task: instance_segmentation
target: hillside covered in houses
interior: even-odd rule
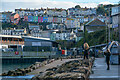
[[[2,17],[0,21],[2,22],[2,33],[0,34],[7,35],[19,35],[19,36],[23,35],[37,37],[50,38],[50,40],[55,41],[61,41],[62,44],[65,41],[71,42],[70,43],[65,43],[65,45],[74,45],[77,43],[78,43],[83,44],[84,32],[84,28],[86,28],[86,38],[90,40],[87,40],[87,41],[90,45],[106,43],[106,36],[105,34],[107,33],[109,28],[113,31],[113,34],[111,35],[115,35],[113,40],[117,40],[116,36],[119,36],[115,33],[118,33],[117,27],[116,23],[113,22],[114,16],[114,8],[118,9],[119,6],[117,5],[104,5],[100,4],[95,8],[86,8],[88,7],[83,8],[78,5],[77,5],[74,7],[66,9],[58,8],[48,8],[32,9],[28,8],[24,9],[20,8],[21,9],[15,9],[15,11],[14,13],[9,11],[7,12],[1,12],[2,15],[0,16]],[[95,36],[94,35],[100,36],[97,39]],[[91,41],[95,40],[95,42],[94,43]],[[112,36],[111,40],[113,38]],[[79,44],[77,45],[78,46]]]

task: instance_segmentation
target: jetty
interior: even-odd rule
[[[56,67],[62,65],[62,64],[67,62],[70,61],[77,60],[81,58],[76,58],[78,59],[64,59],[60,60],[62,59],[57,60],[45,65],[45,66],[40,67],[37,69],[27,74],[28,75],[39,75],[40,72],[46,72],[44,71],[50,68]]]

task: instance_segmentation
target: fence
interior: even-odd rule
[[[56,52],[18,52],[18,54],[17,54],[14,52],[2,52],[2,57],[19,57],[23,56],[24,57],[44,57],[55,56],[56,54]]]

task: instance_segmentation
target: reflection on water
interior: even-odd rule
[[[29,67],[32,63],[11,63],[9,64],[2,64],[2,72],[6,72],[10,70],[14,70],[18,68],[22,69],[25,68]]]

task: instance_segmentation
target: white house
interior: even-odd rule
[[[117,6],[113,7],[112,8],[112,14],[111,12],[112,18],[112,22],[113,28],[117,28],[120,21],[120,15],[119,17],[120,11],[120,5]]]

